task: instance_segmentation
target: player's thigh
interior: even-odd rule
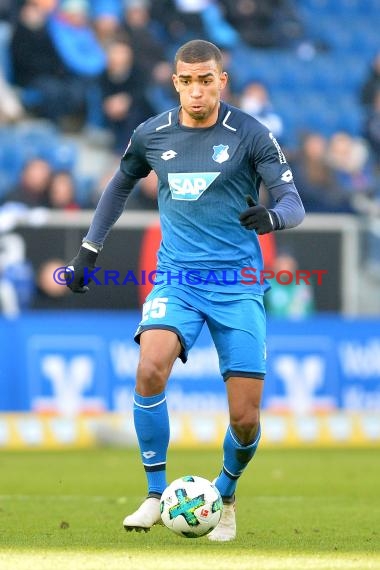
[[[158,367],[162,367],[167,366],[171,368],[175,360],[179,355],[181,351],[181,344],[177,334],[170,330],[154,328],[156,329],[148,329],[140,333],[140,363],[150,362]]]
[[[179,296],[178,292],[175,287],[167,286],[154,287],[148,296],[142,310],[142,317],[135,335],[136,342],[141,343],[145,332],[150,331],[160,331],[173,332],[177,337],[180,344],[180,350],[179,355],[182,361],[186,362],[188,353],[198,336],[202,328],[204,321],[202,313],[198,310],[189,302],[183,296]],[[148,350],[155,350],[150,345],[148,341]],[[173,348],[171,340],[170,342],[169,353]],[[161,351],[157,346],[157,355]],[[165,351],[165,347],[161,344],[161,348]],[[151,336],[145,337],[149,340]],[[169,339],[173,338],[168,334]]]
[[[207,321],[219,358],[220,370],[224,380],[234,376],[260,379],[264,379],[266,368],[266,319],[264,306],[261,297],[252,298],[215,304]]]

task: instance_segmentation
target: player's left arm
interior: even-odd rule
[[[289,183],[270,188],[269,193],[276,205],[270,210],[274,224],[274,229],[279,230],[295,227],[301,224],[305,216],[305,210],[300,196],[297,189],[293,183]]]
[[[251,196],[246,196],[248,208],[242,212],[239,219],[242,226],[249,230],[255,230],[259,235],[278,230],[295,227],[303,221],[305,212],[300,196],[293,180],[292,172],[278,143],[271,133],[264,126],[256,138],[253,151],[253,159],[255,163],[255,169],[263,181],[275,205],[272,209],[268,209],[262,205],[255,202]]]
[[[262,205],[255,202],[251,196],[246,197],[248,208],[242,212],[239,218],[242,226],[249,230],[255,230],[260,235],[274,231],[295,227],[304,220],[305,212],[299,193],[294,185],[286,184],[270,189],[269,192],[275,203],[275,207],[268,209]]]

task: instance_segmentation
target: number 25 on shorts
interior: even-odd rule
[[[142,322],[143,322],[151,318],[160,318],[165,316],[167,307],[168,298],[166,297],[162,298],[158,297],[148,301],[144,303],[142,313]]]

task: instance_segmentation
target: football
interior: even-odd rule
[[[165,526],[178,535],[188,538],[197,538],[206,535],[216,527],[220,520],[223,508],[223,503],[218,489],[207,479],[197,476],[185,476],[175,480],[166,488],[161,497],[160,507],[161,517]]]

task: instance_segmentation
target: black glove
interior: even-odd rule
[[[88,284],[91,280],[89,274],[95,269],[95,265],[98,253],[81,246],[78,253],[68,264],[66,269],[65,278],[67,286],[75,293],[86,293],[89,289]]]
[[[277,218],[273,211],[268,210],[262,205],[257,205],[251,196],[247,195],[246,198],[247,203],[249,207],[240,214],[239,219],[242,226],[249,230],[256,230],[256,233],[260,235],[272,232],[277,228]]]

